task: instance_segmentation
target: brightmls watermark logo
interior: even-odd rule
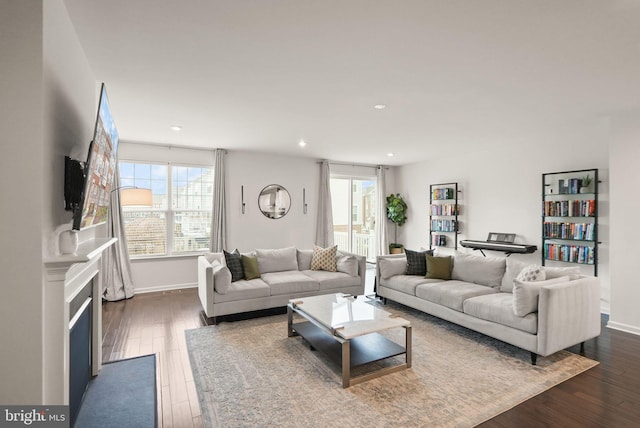
[[[0,406],[0,428],[33,427],[42,427],[69,428],[69,406]]]

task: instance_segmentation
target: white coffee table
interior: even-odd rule
[[[300,335],[314,348],[324,353],[332,360],[342,367],[343,388],[384,375],[411,367],[411,327],[410,322],[364,302],[365,297],[356,298],[352,296],[338,293],[290,300],[288,306],[288,337]],[[380,368],[355,377],[351,377],[351,369],[365,364],[382,360],[404,354],[406,362],[393,366]],[[378,333],[385,330],[400,327],[405,329],[405,347]],[[293,313],[300,315],[305,320],[293,323]]]

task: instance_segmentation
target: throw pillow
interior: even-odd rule
[[[231,278],[232,278],[230,270],[226,266],[222,265],[219,261],[216,260],[211,264],[212,268],[212,273],[215,291],[220,294],[224,294],[228,291],[231,286]]]
[[[428,255],[426,255],[427,272],[424,278],[451,280],[451,257],[449,256],[440,257]]]
[[[540,289],[545,286],[569,281],[570,280],[569,276],[565,276],[547,280],[537,281],[522,281],[518,279],[514,280],[513,293],[513,310],[515,315],[523,317],[538,310],[538,305]]]
[[[394,256],[388,256],[377,260],[378,270],[379,268],[380,275],[383,279],[387,279],[393,276],[398,275],[403,275],[406,271],[406,263],[407,265],[406,257],[403,255],[398,257]]]
[[[337,245],[328,248],[324,248],[314,245],[312,258],[311,265],[311,270],[322,270],[332,272],[336,272],[337,268],[336,259]]]
[[[524,282],[529,282],[542,281],[546,279],[546,276],[542,266],[536,265],[529,265],[522,269],[516,278],[516,280]]]
[[[237,248],[234,252],[230,253],[225,250],[223,252],[225,258],[226,264],[232,275],[232,282],[244,279],[244,272],[242,262],[242,257]]]
[[[241,257],[244,274],[246,280],[250,280],[260,278],[260,274],[258,266],[258,262],[256,257],[243,255]]]
[[[350,256],[352,255],[347,256],[343,255],[344,256],[338,256],[336,263],[336,268],[338,272],[342,272],[354,277],[358,275],[358,262],[355,256]]]
[[[505,258],[486,257],[467,254],[460,252],[456,252],[451,275],[452,279],[464,281],[495,288],[500,287],[502,279],[505,274],[506,266]]]
[[[426,260],[426,254],[433,255],[433,250],[423,251],[416,251],[405,249],[405,253],[407,261],[406,275],[418,275],[422,276],[426,275],[427,271]]]

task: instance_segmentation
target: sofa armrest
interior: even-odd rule
[[[596,337],[600,334],[601,328],[600,301],[600,283],[597,277],[584,277],[580,279],[546,286],[540,289],[538,309],[538,355],[546,356],[566,348]]]
[[[400,258],[406,258],[406,254],[402,253],[400,254],[393,254],[377,256],[376,259],[376,265],[375,286],[379,286],[381,277],[381,265],[380,261],[383,260],[395,259]]]
[[[213,269],[211,263],[203,256],[198,256],[198,294],[203,308],[207,317],[213,316],[213,300],[214,286]]]
[[[362,291],[361,294],[364,294],[364,291],[366,279],[366,257],[364,256],[353,253],[340,250],[340,253],[347,256],[352,256],[356,258],[358,265],[358,275],[360,279]]]

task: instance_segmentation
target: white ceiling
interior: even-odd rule
[[[467,150],[491,144],[515,144],[521,137],[640,106],[640,2],[636,0],[386,0],[64,0],[96,78],[106,83],[114,117],[122,140],[181,146],[254,150],[351,162],[398,165],[423,160],[443,150]],[[179,133],[169,129],[174,123],[184,127]],[[389,106],[382,111],[372,108],[379,102]],[[303,150],[296,145],[301,138],[309,144]]]

